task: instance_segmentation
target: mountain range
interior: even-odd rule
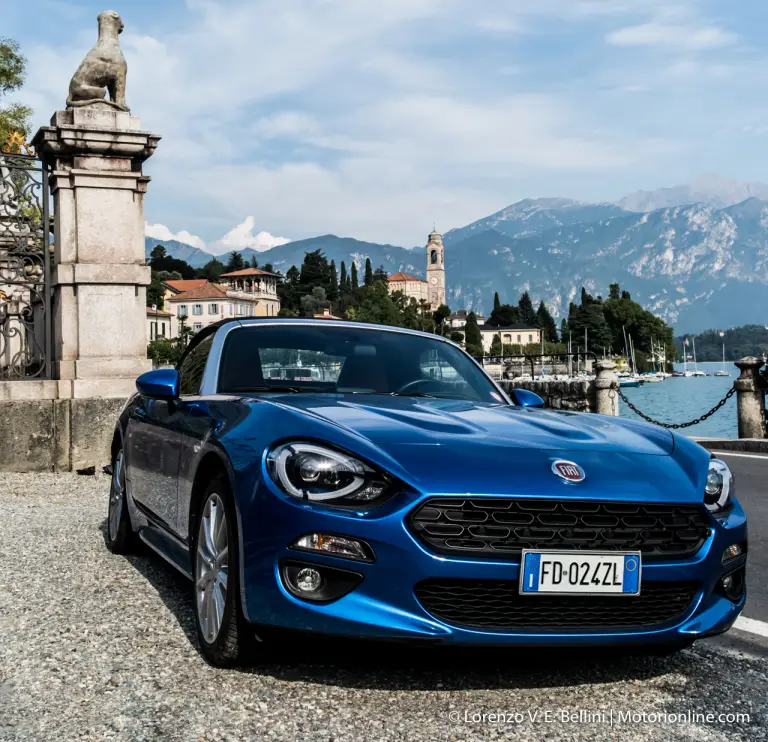
[[[633,298],[674,326],[677,334],[759,322],[768,297],[768,185],[738,183],[708,176],[685,185],[633,194],[615,203],[584,203],[562,198],[525,199],[487,217],[445,233],[448,302],[452,309],[465,308],[486,313],[497,290],[503,301],[514,302],[527,289],[536,303],[542,298],[555,317],[567,316],[569,303],[584,285],[594,295],[607,295],[609,283],[618,282]],[[423,277],[426,259],[423,251],[326,235],[287,243],[259,253],[248,248],[240,252],[248,261],[254,255],[261,265],[268,263],[284,273],[291,265],[301,265],[305,252],[320,249],[339,266],[342,260],[361,269],[369,257],[374,267],[383,266],[390,273],[401,271]],[[170,254],[200,268],[213,257],[203,250],[178,242],[147,238],[147,253],[161,241]],[[226,263],[228,255],[218,257]]]

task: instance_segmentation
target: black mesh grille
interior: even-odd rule
[[[502,498],[434,498],[426,501],[413,512],[410,518],[410,527],[420,540],[437,552],[498,558],[517,558],[523,549],[540,549],[641,551],[645,560],[690,556],[700,548],[709,534],[710,521],[702,506],[649,503],[644,504],[561,500],[537,500]]]
[[[490,630],[587,629],[637,629],[659,626],[680,618],[685,614],[696,594],[695,583],[643,582],[640,596],[607,595],[603,596],[538,595],[519,595],[517,581],[430,579],[417,584],[415,588],[416,596],[424,608],[436,618],[457,626]]]

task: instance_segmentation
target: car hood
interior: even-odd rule
[[[674,448],[674,438],[668,431],[628,420],[588,414],[500,405],[479,404],[465,401],[379,395],[334,395],[294,394],[269,399],[272,403],[327,422],[367,439],[378,446],[401,445],[442,445],[453,448],[479,445],[543,450],[616,452],[663,456],[671,454]]]
[[[253,460],[253,445],[259,450],[277,440],[308,438],[349,450],[397,477],[418,492],[440,495],[484,494],[495,495],[594,497],[611,500],[702,502],[709,453],[695,443],[661,428],[632,420],[581,413],[473,403],[453,400],[363,395],[280,394],[244,400],[254,414],[246,416],[246,430],[229,443],[230,453],[242,459],[242,466]],[[553,464],[560,458],[578,463],[587,474],[583,483],[565,483],[553,474]],[[255,409],[259,407],[281,410],[283,414],[266,416]]]

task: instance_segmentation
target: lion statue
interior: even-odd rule
[[[118,35],[123,31],[124,25],[118,13],[114,11],[104,11],[98,17],[98,40],[83,60],[70,82],[69,93],[66,103],[68,108],[107,105],[122,111],[131,111],[125,102],[125,93],[127,65],[119,45]],[[107,90],[110,98],[106,99]]]

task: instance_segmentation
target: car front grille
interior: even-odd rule
[[[410,516],[409,525],[413,533],[428,547],[442,554],[485,557],[497,559],[518,558],[523,549],[641,551],[644,560],[687,557],[697,552],[710,533],[710,520],[703,506],[659,503],[599,502],[594,501],[497,498],[431,498],[419,506]]]
[[[438,619],[455,626],[493,631],[587,629],[616,630],[646,629],[669,623],[684,616],[696,595],[696,584],[687,582],[644,582],[639,596],[608,595],[594,596],[562,595],[519,595],[518,581],[450,579],[430,579],[418,583],[415,588],[416,597],[427,612]]]

